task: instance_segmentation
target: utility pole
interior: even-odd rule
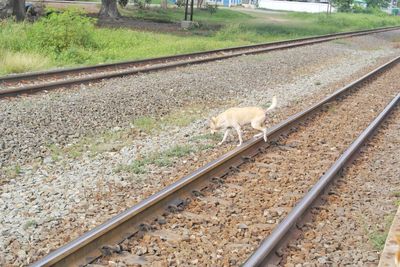
[[[194,4],[194,0],[185,0],[185,15],[184,19],[181,23],[181,27],[185,29],[189,28],[192,25],[193,21],[193,14]]]
[[[194,0],[186,0],[185,5],[185,16],[184,20],[187,21],[193,21],[193,12]]]

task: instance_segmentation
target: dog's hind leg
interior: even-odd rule
[[[256,119],[251,122],[251,125],[254,129],[262,131],[262,133],[257,134],[253,137],[258,137],[262,135],[263,135],[265,143],[266,141],[267,143],[267,128],[262,126],[263,122],[265,118],[263,116],[262,118]]]
[[[218,143],[218,145],[222,145],[226,140],[228,136],[229,132],[229,128],[227,129],[226,130],[223,137],[222,141]]]

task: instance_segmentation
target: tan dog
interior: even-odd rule
[[[251,107],[235,108],[231,108],[222,113],[216,117],[212,117],[210,123],[211,133],[215,133],[218,129],[224,129],[225,133],[223,139],[218,145],[220,145],[225,142],[228,136],[230,128],[234,128],[237,132],[239,138],[239,142],[238,147],[243,143],[242,137],[241,126],[249,124],[255,129],[263,132],[254,136],[257,137],[263,134],[265,143],[267,140],[267,128],[265,127],[266,113],[276,107],[277,101],[276,97],[273,97],[271,106],[266,110],[260,107]]]

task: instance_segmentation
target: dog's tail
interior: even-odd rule
[[[271,105],[266,109],[266,112],[273,110],[277,105],[277,99],[274,95],[273,99],[272,97],[272,101]]]

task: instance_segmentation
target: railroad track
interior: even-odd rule
[[[346,38],[400,29],[400,26],[388,27],[369,30],[339,33],[305,38],[253,45],[221,49],[209,51],[163,57],[148,59],[105,64],[83,67],[28,73],[4,76],[0,77],[0,98],[32,93],[44,90],[47,90],[79,84],[97,81],[104,79],[160,70],[193,64],[197,64],[249,54],[264,53],[270,51],[284,49],[330,41],[341,38]]]
[[[129,257],[130,262],[143,263],[142,254],[151,254],[146,260],[154,264],[162,254],[172,254],[182,248],[193,246],[198,243],[211,245],[211,250],[202,252],[197,248],[192,247],[191,264],[203,264],[195,257],[221,257],[221,251],[215,250],[211,241],[206,239],[206,234],[221,237],[212,242],[226,242],[223,234],[234,232],[238,239],[254,237],[248,245],[223,243],[223,247],[231,244],[230,251],[240,251],[247,256],[238,257],[239,261],[226,263],[237,266],[243,261],[245,266],[255,266],[277,260],[274,256],[279,248],[284,245],[294,227],[318,198],[320,194],[337,174],[356,154],[358,150],[400,100],[399,89],[395,89],[397,95],[384,110],[349,147],[341,156],[337,149],[324,149],[326,158],[323,169],[303,169],[305,159],[312,160],[322,155],[314,154],[313,149],[324,146],[327,137],[322,136],[319,144],[309,151],[310,154],[302,155],[296,166],[292,166],[293,162],[288,153],[297,153],[301,146],[301,140],[283,144],[282,140],[293,133],[309,130],[314,132],[302,134],[294,138],[313,140],[324,121],[329,120],[325,128],[334,122],[328,117],[330,109],[350,108],[371,110],[370,106],[351,107],[353,103],[351,99],[340,107],[340,103],[355,94],[359,97],[365,94],[367,90],[356,90],[391,69],[398,67],[400,56],[389,62],[339,90],[307,109],[292,116],[269,130],[268,138],[274,142],[270,145],[266,143],[260,138],[251,140],[174,183],[106,222],[46,256],[32,266],[75,266],[93,262],[102,263],[122,257]],[[303,184],[296,183],[298,177],[290,177],[297,168],[321,178],[314,180],[307,178]],[[258,177],[263,169],[269,171],[273,169],[287,172],[285,178],[278,179],[269,173],[271,179],[267,181]],[[278,214],[268,224],[256,222],[261,218],[258,213],[268,217],[271,211]],[[258,205],[265,207],[265,203],[276,194],[278,196],[263,213],[259,209]],[[247,218],[252,217],[254,221],[239,223],[236,218],[240,215]],[[288,160],[281,169],[271,164],[282,159]],[[188,231],[188,227],[195,229],[203,235],[191,235]],[[168,264],[179,265],[179,262],[168,259]],[[333,136],[339,136],[331,129],[326,129]],[[223,262],[207,262],[212,265],[219,265]],[[132,256],[127,251],[135,252],[138,256]],[[375,92],[375,88],[369,88],[370,92]],[[325,172],[332,163],[335,162],[329,170]],[[255,249],[255,253],[246,259]],[[353,122],[362,121],[357,118]],[[353,138],[348,139],[349,145]],[[304,143],[304,147],[311,146]],[[245,196],[252,196],[251,200]],[[267,234],[267,239],[262,241]]]

